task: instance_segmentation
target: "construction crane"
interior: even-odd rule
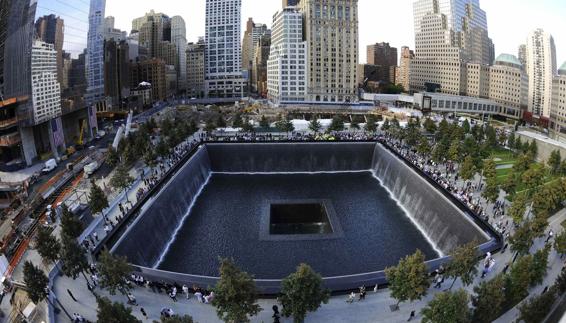
[[[83,120],[81,126],[79,138],[77,142],[77,145],[80,150],[83,147],[84,143],[84,134],[86,126],[86,120]]]

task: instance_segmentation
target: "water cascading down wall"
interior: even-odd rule
[[[245,144],[223,143],[207,144],[200,147],[198,151],[171,179],[168,185],[145,205],[143,212],[116,244],[112,251],[121,255],[126,255],[131,263],[144,267],[155,267],[167,249],[184,218],[189,214],[188,210],[209,178],[211,172],[230,173],[274,173],[297,172],[338,172],[371,170],[380,181],[407,212],[413,221],[442,253],[448,255],[456,246],[475,241],[480,245],[489,241],[490,237],[465,214],[423,177],[379,143],[253,143]]]

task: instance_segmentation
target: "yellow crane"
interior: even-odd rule
[[[77,142],[77,145],[81,147],[84,145],[84,134],[86,126],[86,120],[83,120],[81,126],[79,138]]]

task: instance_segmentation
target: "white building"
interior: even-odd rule
[[[307,55],[307,42],[303,40],[302,23],[302,14],[294,7],[288,7],[276,13],[273,18],[271,45],[269,59],[267,65],[267,75],[268,97],[274,104],[305,102],[307,95],[307,89],[306,80],[308,79],[306,55]]]
[[[556,61],[556,51],[553,37],[548,33],[541,29],[537,29],[530,34],[527,40],[526,50],[527,60],[527,73],[529,77],[529,85],[528,106],[529,112],[538,117],[549,117],[550,115],[552,92],[552,84],[556,71],[557,64]]]
[[[105,103],[104,90],[104,32],[105,0],[90,0],[89,25],[87,40],[87,55],[86,59],[87,85],[86,102],[88,106],[97,106]]]
[[[123,40],[127,40],[127,32],[115,28],[115,19],[113,16],[109,16],[105,18],[104,23],[104,30],[103,35],[105,40],[109,40],[112,39],[117,42],[119,42]]]
[[[175,44],[177,48],[177,58],[178,60],[176,68],[177,72],[177,78],[178,88],[181,90],[185,90],[187,86],[187,65],[186,54],[187,46],[186,31],[186,27],[184,19],[180,16],[173,16],[171,19],[171,42]]]
[[[488,36],[486,13],[480,7],[479,0],[419,0],[414,3],[415,57],[411,64],[410,89],[414,91],[433,90],[457,95],[466,93],[466,63],[474,63],[489,65],[494,61],[494,49],[492,41]]]
[[[57,117],[61,115],[61,93],[60,84],[57,79],[57,52],[52,44],[37,40],[33,43],[31,55],[31,72],[32,86],[33,108],[34,120],[35,124],[39,124]]]
[[[298,5],[304,17],[304,32],[307,43],[307,70],[309,71],[307,81],[307,101],[315,103],[326,103],[335,104],[356,102],[358,98],[357,72],[359,43],[358,34],[358,0],[328,0],[324,1],[316,0],[301,0]]]
[[[551,132],[557,140],[566,142],[566,62],[564,62],[558,71],[558,76],[554,77],[553,83],[552,104],[550,114],[550,126]]]
[[[242,0],[206,0],[205,37],[206,48],[205,53],[206,78],[205,83],[205,96],[212,98],[233,98],[237,99],[244,96],[244,89],[247,81],[242,77],[241,62],[241,12]]]

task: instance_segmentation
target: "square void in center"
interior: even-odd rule
[[[292,235],[315,234],[328,234],[333,232],[331,224],[327,214],[326,208],[322,202],[320,203],[307,203],[271,204],[270,209],[270,234],[275,235]]]

